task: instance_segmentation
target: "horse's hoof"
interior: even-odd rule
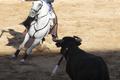
[[[20,63],[24,64],[25,63],[25,59],[21,59],[20,62]]]
[[[13,55],[9,58],[12,60],[16,60],[18,58],[14,55]]]

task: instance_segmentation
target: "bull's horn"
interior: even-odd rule
[[[54,42],[61,42],[63,40],[61,39],[55,39]]]
[[[76,36],[74,36],[72,37],[76,39],[76,41],[82,42],[82,39]]]

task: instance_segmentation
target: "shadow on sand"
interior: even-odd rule
[[[60,57],[59,53],[50,53],[50,52],[47,54],[58,54],[56,55],[36,55],[32,54],[34,55],[28,60],[29,64],[23,65],[19,64],[19,59],[15,61],[12,61],[7,58],[7,56],[4,56],[0,57],[0,80],[9,80],[7,79],[12,80],[62,80],[60,79],[65,80],[70,80],[65,71],[65,60],[62,61],[61,65],[58,69],[57,74],[52,77],[50,77],[51,72],[54,66],[58,61]],[[108,66],[110,76],[110,80],[119,80],[120,78],[120,50],[110,50],[106,51],[97,51],[87,52],[98,56],[101,56],[107,64]]]
[[[4,33],[9,33],[12,37],[13,38],[8,38],[7,36],[8,42],[6,45],[7,46],[13,46],[14,48],[18,48],[18,47],[22,42],[24,38],[24,35],[22,33],[18,32],[13,29],[10,29],[6,30],[2,30],[0,35],[0,39]]]

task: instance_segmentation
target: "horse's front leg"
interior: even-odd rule
[[[20,61],[24,63],[26,59],[28,56],[29,55],[33,54],[32,53],[32,49],[36,47],[37,45],[42,44],[42,40],[40,39],[34,39],[34,40],[31,46],[27,49],[25,54],[24,55],[22,60]]]
[[[25,35],[25,36],[24,40],[17,50],[16,51],[12,56],[13,59],[17,58],[18,54],[19,54],[21,49],[24,48],[25,44],[26,44],[30,37],[28,33]]]

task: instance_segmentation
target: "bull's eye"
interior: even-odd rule
[[[66,48],[66,52],[68,49],[69,48]]]
[[[67,50],[68,52],[68,48],[61,48],[61,55],[62,53],[65,57]]]

